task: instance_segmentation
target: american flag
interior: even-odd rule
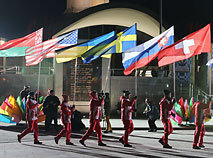
[[[55,51],[56,50],[69,46],[77,44],[78,38],[78,30],[76,30],[71,32],[53,39],[48,40],[33,47],[28,48],[25,53],[26,65],[27,66],[36,65],[40,63],[44,58],[54,58],[56,54]]]

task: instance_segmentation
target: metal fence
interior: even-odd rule
[[[39,70],[38,66],[32,66],[28,67],[22,66],[24,67],[20,66],[15,66],[11,67],[7,66],[3,67],[5,66],[0,66],[0,74],[14,74],[27,75],[31,75],[38,74]],[[40,73],[43,74],[50,75],[54,73],[54,68],[52,67],[41,67]]]

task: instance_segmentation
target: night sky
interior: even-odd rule
[[[7,39],[7,40],[21,37],[44,26],[47,22],[47,21],[62,15],[66,7],[66,0],[0,0],[1,1],[0,8],[0,37],[3,37]]]
[[[44,26],[44,31],[50,23],[54,23],[54,21],[62,16],[66,8],[66,0],[1,0],[0,11],[0,37],[4,37],[8,40],[25,36],[25,35],[34,31]],[[163,0],[163,20],[168,26],[175,25],[175,33],[181,36],[187,35],[190,31],[194,31],[213,21],[213,11],[212,13],[213,1],[211,0]],[[144,6],[158,15],[159,13],[159,0],[111,0],[110,3],[121,3],[128,2]],[[48,36],[52,36],[51,32],[50,30]],[[190,30],[190,26],[194,27]]]

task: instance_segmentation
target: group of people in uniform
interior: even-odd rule
[[[63,128],[57,135],[54,139],[56,144],[58,144],[60,138],[66,135],[66,145],[73,145],[70,139],[72,129],[71,126],[71,118],[72,114],[75,110],[75,105],[71,106],[69,103],[69,97],[64,94],[62,95],[63,99],[61,104],[54,94],[54,90],[50,90],[48,95],[45,99],[43,103],[44,109],[46,116],[46,120],[45,124],[46,130],[48,130],[53,119],[57,126],[57,116],[55,116],[55,110],[58,109],[58,105],[60,104],[61,116],[61,120],[63,124]],[[91,91],[89,94],[90,98],[91,96],[90,105],[89,120],[90,124],[88,129],[79,141],[83,146],[86,146],[85,142],[93,132],[95,130],[97,134],[98,142],[98,146],[107,146],[102,140],[102,130],[100,124],[102,117],[102,105],[106,106],[106,118],[107,126],[105,133],[112,132],[112,128],[109,120],[110,110],[110,106],[109,93],[99,93],[99,94],[95,91]],[[134,104],[137,98],[137,95],[131,99],[131,94],[128,90],[124,90],[123,94],[120,98],[121,104],[121,118],[123,123],[124,129],[124,133],[119,140],[123,145],[125,147],[133,147],[128,141],[129,135],[133,132],[134,128],[132,117],[132,112],[136,112],[137,109],[134,108]],[[22,133],[17,135],[18,142],[21,143],[21,140],[24,136],[32,131],[34,132],[34,144],[42,144],[38,139],[38,103],[34,92],[29,92],[29,87],[24,87],[28,90],[27,97],[23,95],[23,97],[26,97],[26,118],[28,126]],[[164,96],[159,103],[161,120],[163,124],[164,128],[164,135],[159,139],[159,143],[162,144],[163,148],[173,148],[168,143],[168,136],[173,132],[173,128],[170,119],[171,110],[175,103],[175,98],[172,98],[170,90],[164,90]],[[206,105],[204,102],[204,98],[199,95],[198,100],[194,105],[195,107],[195,129],[193,145],[193,149],[200,149],[205,147],[203,143],[203,138],[205,134],[204,117],[204,109],[208,108],[211,101],[211,98]],[[155,107],[151,101],[147,98],[145,102],[148,108],[143,112],[149,116],[148,122],[150,127],[149,132],[157,132],[157,127],[155,124],[155,122],[158,117],[158,112],[154,112]],[[56,108],[47,110],[49,105]]]

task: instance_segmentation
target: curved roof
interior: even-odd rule
[[[159,33],[159,25],[160,25],[158,21],[146,13],[139,11],[135,9],[127,8],[109,8],[95,12],[83,17],[80,19],[69,25],[63,29],[53,36],[54,37],[58,36],[67,32],[77,29],[91,26],[102,25],[117,25],[129,27],[134,24],[137,23],[137,30],[141,31],[153,37],[158,35]]]

